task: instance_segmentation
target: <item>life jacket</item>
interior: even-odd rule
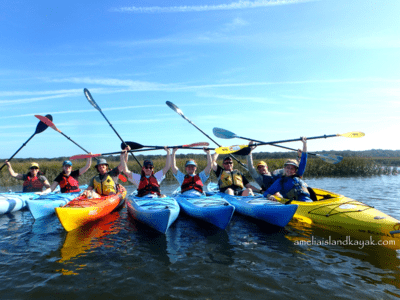
[[[290,200],[298,200],[302,195],[308,197],[310,197],[310,193],[309,193],[307,188],[308,188],[307,184],[297,175],[293,175],[295,176],[287,177],[288,178],[292,178],[293,180],[293,187],[288,191],[282,194],[284,197]],[[281,182],[283,188],[284,181],[284,177]]]
[[[105,196],[109,195],[112,193],[117,193],[116,189],[116,185],[114,181],[110,175],[108,173],[106,177],[103,181],[100,180],[100,176],[99,175],[94,177],[93,182],[94,188],[98,194]]]
[[[78,180],[71,176],[67,176],[65,173],[61,173],[62,177],[62,180],[59,182],[61,193],[65,193],[80,192],[79,184]]]
[[[148,178],[143,175],[141,177],[138,188],[138,192],[137,197],[142,197],[148,194],[156,194],[161,197],[161,193],[160,186],[157,180],[153,174]]]
[[[228,173],[224,170],[221,174],[219,178],[218,183],[220,189],[222,192],[222,189],[226,190],[228,188],[232,188],[235,190],[244,188],[242,176],[238,170],[233,170],[232,172]]]
[[[191,176],[187,174],[186,176],[185,174],[184,180],[181,187],[181,193],[185,192],[189,190],[193,190],[193,189],[201,193],[203,193],[203,184],[201,180],[199,175],[197,173],[195,176]]]
[[[23,183],[23,192],[41,192],[43,188],[44,184],[43,182],[38,179],[40,178],[36,176],[36,177],[27,176],[26,180]]]

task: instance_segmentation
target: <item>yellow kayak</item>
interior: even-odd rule
[[[64,206],[55,208],[58,217],[62,225],[66,231],[71,231],[85,224],[96,220],[105,216],[124,203],[124,201],[126,194],[126,190],[123,186],[119,185],[117,194],[103,197],[90,199],[84,196],[77,197]]]
[[[294,218],[300,221],[324,227],[334,231],[337,231],[351,235],[364,234],[385,239],[391,238],[396,239],[400,238],[400,221],[370,206],[342,195],[315,188],[311,188],[315,193],[317,200],[312,202],[294,201],[289,203],[298,205]],[[289,200],[277,197],[277,200],[284,203]]]

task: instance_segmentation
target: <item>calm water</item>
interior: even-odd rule
[[[393,250],[380,246],[343,246],[299,245],[296,241],[303,240],[336,238],[337,234],[314,227],[309,227],[293,221],[282,230],[235,214],[227,229],[223,231],[181,215],[165,235],[158,234],[140,224],[130,220],[125,208],[93,224],[66,234],[55,216],[34,222],[28,211],[0,216],[0,299],[183,299],[335,299],[400,299],[400,250]],[[307,179],[309,185],[340,193],[361,201],[400,219],[400,176],[383,176],[368,178],[337,178]],[[174,189],[175,185],[165,183],[162,190],[168,194]]]

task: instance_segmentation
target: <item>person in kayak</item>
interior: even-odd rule
[[[177,168],[176,163],[176,152],[179,148],[174,148],[172,154],[172,158],[171,169],[174,176],[180,184],[181,188],[181,194],[189,196],[199,196],[203,194],[203,188],[204,184],[208,179],[210,174],[212,161],[211,155],[209,150],[205,148],[204,150],[207,156],[207,166],[203,171],[196,175],[197,165],[195,160],[191,159],[185,162],[185,170],[186,174],[184,174]]]
[[[27,174],[20,174],[15,172],[12,168],[10,163],[7,159],[5,162],[8,168],[10,175],[15,178],[19,180],[23,180],[23,192],[42,192],[44,186],[47,190],[50,186],[49,182],[42,172],[40,172],[38,163],[34,162],[31,163],[29,171]]]
[[[252,152],[255,148],[256,147],[251,145],[253,145],[253,141],[252,140],[249,144],[249,145],[251,149],[250,153],[247,156],[247,164],[249,172],[252,177],[257,183],[261,188],[261,192],[265,192],[274,182],[276,180],[280,177],[280,174],[275,174],[277,175],[271,174],[268,170],[268,166],[266,162],[265,161],[261,161],[256,165],[257,169],[255,169],[253,165]]]
[[[280,192],[283,197],[287,199],[292,200],[308,202],[312,202],[309,192],[307,188],[307,185],[301,178],[304,174],[307,162],[307,145],[306,138],[302,136],[303,148],[300,164],[297,160],[291,159],[287,160],[284,164],[284,173],[282,177],[277,179],[264,193],[263,196],[271,200],[276,200],[272,195],[276,193],[276,192]]]
[[[78,177],[85,173],[90,167],[92,162],[92,158],[88,158],[85,166],[79,169],[72,171],[72,162],[68,160],[65,160],[62,165],[63,170],[54,180],[50,187],[43,192],[43,194],[49,193],[54,191],[59,184],[61,193],[65,193],[80,192]]]
[[[261,189],[257,188],[249,183],[249,182],[243,174],[237,170],[233,168],[233,162],[230,156],[225,157],[223,161],[223,167],[219,166],[216,162],[218,155],[219,154],[215,153],[212,159],[212,168],[216,175],[218,179],[218,184],[220,191],[230,195],[238,195],[243,196],[254,195],[252,191],[261,193]]]
[[[137,196],[142,197],[146,196],[151,197],[155,196],[162,197],[167,197],[161,193],[160,184],[165,178],[166,174],[170,168],[171,162],[171,157],[170,150],[165,145],[164,149],[167,153],[166,162],[165,167],[161,170],[155,173],[154,172],[154,165],[152,161],[148,159],[144,160],[142,169],[140,174],[135,173],[129,170],[127,166],[128,156],[128,152],[130,149],[129,145],[124,151],[123,155],[123,159],[121,159],[122,169],[129,181],[133,183],[137,188]]]
[[[102,196],[107,196],[117,194],[117,188],[118,176],[123,169],[124,152],[120,156],[120,164],[116,167],[110,170],[109,165],[105,159],[99,159],[95,167],[99,174],[93,177],[90,181],[87,189],[82,193],[89,198],[98,198]]]

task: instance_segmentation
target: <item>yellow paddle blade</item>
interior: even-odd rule
[[[347,133],[342,134],[338,134],[336,135],[350,138],[360,138],[366,135],[364,134],[366,133],[360,132],[349,132]]]
[[[245,148],[248,148],[248,145],[233,145],[235,146],[220,147],[215,149],[215,152],[219,154],[230,154],[235,153]]]

